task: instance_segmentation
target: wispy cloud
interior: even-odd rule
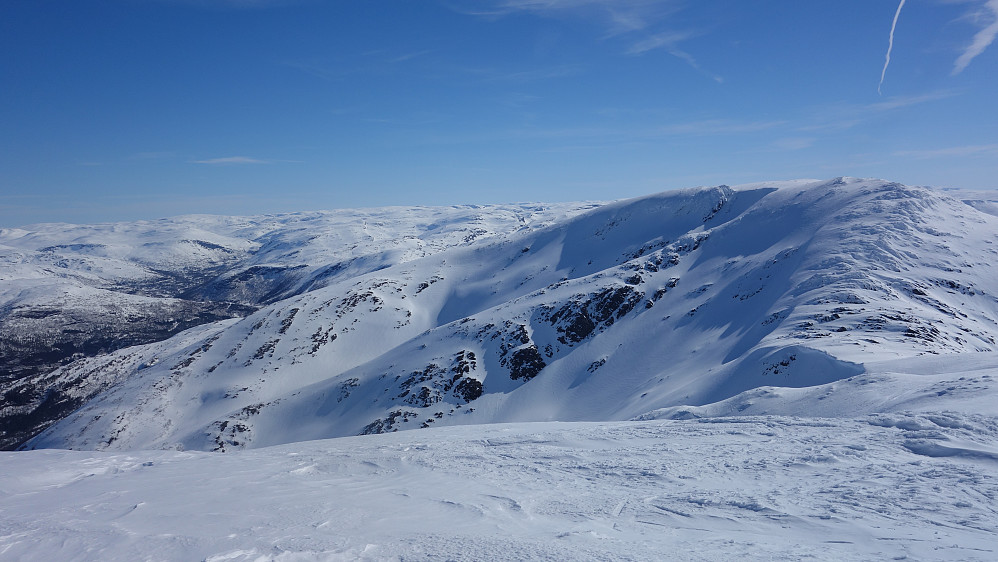
[[[895,156],[916,158],[919,159],[925,159],[945,157],[980,156],[998,156],[998,144],[988,144],[986,145],[973,145],[941,148],[939,149],[919,150],[897,151],[892,154]]]
[[[998,0],[986,0],[979,11],[974,14],[976,20],[984,22],[983,27],[976,33],[968,47],[954,63],[953,75],[959,74],[969,65],[971,61],[993,43],[998,35]]]
[[[486,16],[501,16],[521,12],[525,12],[550,17],[579,17],[596,20],[605,28],[608,34],[615,35],[647,29],[680,9],[679,3],[675,0],[496,0],[487,8],[476,10],[461,9],[465,13]]]
[[[695,70],[719,83],[724,82],[721,77],[703,69],[694,56],[680,47],[680,43],[700,34],[691,31],[663,29],[683,7],[679,0],[494,0],[489,8],[475,11],[461,10],[465,13],[482,16],[497,17],[518,13],[528,13],[544,17],[585,19],[594,21],[604,29],[604,38],[625,37],[631,46],[625,50],[627,54],[638,56],[656,50],[663,50],[669,54],[682,60]]]
[[[952,75],[957,75],[967,68],[973,59],[979,55],[998,38],[998,0],[943,0],[952,3],[962,3],[966,2],[974,4],[978,7],[964,18],[971,20],[980,27],[968,45],[954,63]],[[878,93],[882,93],[882,88],[888,67],[891,61],[895,32],[901,11],[907,0],[900,0],[891,26],[887,51],[878,88]]]
[[[694,36],[693,32],[676,32],[670,31],[657,34],[637,42],[628,50],[628,54],[637,55],[656,49],[664,49],[667,53],[684,61],[690,66],[699,72],[719,83],[723,83],[723,78],[717,75],[704,70],[692,55],[678,47],[679,43]]]
[[[681,42],[691,38],[694,34],[688,31],[682,32],[669,31],[654,35],[639,41],[632,45],[628,50],[628,54],[633,54],[638,55],[655,49],[664,48],[669,49],[674,48]]]
[[[192,161],[192,163],[212,165],[232,165],[255,164],[267,164],[272,163],[272,161],[253,158],[242,156],[234,156],[232,157],[226,157],[197,160]]]
[[[894,16],[889,35],[889,39],[888,48],[885,57],[885,61],[878,87],[878,94],[882,94],[882,87],[891,58],[891,53],[893,48],[894,36],[897,24],[901,11],[905,4],[906,0],[901,0]]]

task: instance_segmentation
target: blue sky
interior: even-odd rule
[[[881,81],[897,0],[355,0],[6,0],[0,7],[0,227],[47,221],[88,222],[153,218],[186,213],[244,214],[366,206],[614,199],[697,185],[844,175],[878,177],[915,184],[982,189],[998,187],[998,51],[998,0],[909,0],[899,13],[889,65]]]

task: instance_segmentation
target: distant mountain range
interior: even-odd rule
[[[101,449],[175,448],[223,451],[322,438],[452,425],[518,421],[621,420],[766,413],[852,415],[898,409],[943,408],[951,400],[992,394],[990,382],[938,387],[934,374],[964,366],[998,366],[998,221],[995,198],[854,178],[687,189],[617,202],[359,210],[250,217],[188,216],[158,221],[101,225],[44,225],[0,231],[0,443],[3,447]]]

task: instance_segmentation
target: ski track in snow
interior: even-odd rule
[[[925,415],[844,420],[765,417],[680,421],[513,424],[457,427],[310,442],[225,454],[162,451],[119,453],[44,451],[0,454],[0,560],[499,560],[522,559],[579,560],[800,560],[995,560],[998,531],[998,425],[981,418]]]

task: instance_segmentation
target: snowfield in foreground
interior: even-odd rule
[[[995,560],[998,531],[998,426],[991,417],[938,413],[875,415],[849,420],[783,417],[747,417],[607,423],[544,423],[454,427],[308,442],[229,453],[158,451],[118,453],[49,450],[0,454],[5,475],[0,481],[0,560],[206,560],[211,562],[274,560],[737,560],[891,560]]]

